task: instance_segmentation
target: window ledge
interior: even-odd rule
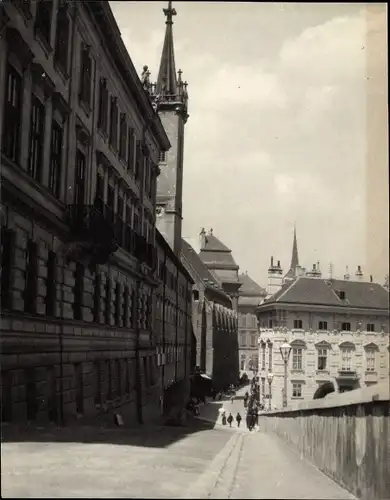
[[[60,61],[56,58],[54,58],[54,67],[64,82],[66,84],[70,77],[66,69]]]
[[[322,374],[326,375],[324,374],[328,375],[330,374],[330,370],[324,369],[325,370],[321,370],[317,369],[316,372],[316,374]]]
[[[293,328],[292,331],[294,333],[304,333],[305,331],[305,329],[301,328]]]
[[[79,105],[83,110],[88,117],[89,117],[91,111],[91,107],[89,103],[86,101],[84,99],[80,94],[79,97]]]
[[[294,373],[305,373],[305,371],[302,367],[301,369],[291,369],[291,372]]]
[[[365,370],[365,375],[367,375],[378,376],[378,375],[377,371],[375,371]]]
[[[46,57],[47,57],[53,52],[53,48],[51,47],[50,42],[45,39],[43,35],[40,31],[38,27],[35,32],[35,38],[45,53]]]

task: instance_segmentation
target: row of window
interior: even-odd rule
[[[130,394],[135,389],[136,381],[136,371],[135,359],[123,359],[99,361],[94,364],[92,383],[94,387],[94,403],[98,406]],[[47,401],[46,409],[50,421],[58,422],[58,394],[57,389],[58,385],[54,366],[46,368],[46,383],[43,387],[42,380],[37,380],[37,371],[33,368],[24,369],[23,375],[25,390],[25,397],[27,420],[35,420],[38,412],[42,407],[42,402]],[[13,371],[2,371],[2,421],[7,422],[12,421],[13,413]],[[76,363],[74,367],[76,413],[84,414],[84,405],[85,397],[84,390],[86,382],[84,375],[82,363]],[[156,385],[156,361],[155,356],[142,357],[142,366],[144,377],[144,384],[145,388]],[[46,388],[45,393],[40,392],[44,386]]]
[[[247,370],[257,371],[258,369],[258,356],[254,355],[249,356],[249,360],[245,354],[241,354],[240,361],[240,370],[244,370],[249,369]]]
[[[22,123],[22,97],[23,91],[22,78],[18,71],[9,63],[7,63],[6,90],[4,105],[4,120],[2,140],[2,153],[12,161],[18,164],[20,156],[20,147]],[[45,135],[45,106],[36,95],[32,94],[30,121],[29,151],[27,171],[37,182],[42,182],[43,168],[43,155]],[[52,194],[58,198],[60,194],[62,165],[63,126],[53,118],[51,125],[51,135],[48,188]]]
[[[351,371],[354,369],[353,358],[354,348],[341,348],[341,371]],[[317,351],[317,358],[316,369],[319,371],[329,371],[329,349],[325,348],[319,348]],[[302,348],[292,348],[291,370],[304,370],[304,356]],[[376,358],[377,350],[373,348],[371,349],[365,349],[366,371],[373,372],[376,370]]]
[[[241,327],[253,328],[257,328],[258,322],[257,318],[255,315],[247,314],[239,314],[238,317],[238,326]]]
[[[329,331],[328,326],[328,321],[319,321],[317,324],[317,329],[321,331]],[[351,322],[341,322],[338,327],[341,331],[351,331]],[[266,325],[262,321],[261,328],[273,328],[278,326],[276,321],[269,319]],[[303,321],[298,319],[293,321],[293,329],[303,329]],[[366,332],[375,332],[375,323],[366,323]],[[361,329],[362,325],[358,321],[357,328]]]
[[[245,333],[241,333],[240,336],[240,347],[247,347],[248,345],[248,335]],[[249,347],[256,347],[257,345],[258,335],[256,334],[251,334],[249,337],[250,341],[249,343]]]

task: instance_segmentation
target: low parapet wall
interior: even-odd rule
[[[278,410],[262,414],[259,420],[260,430],[272,431],[298,451],[320,469],[359,498],[370,500],[390,500],[390,481],[388,477],[390,458],[390,440],[388,420],[389,414],[389,381],[365,388],[340,394],[333,394],[329,397],[300,404],[298,408]],[[296,479],[304,481],[305,477]]]

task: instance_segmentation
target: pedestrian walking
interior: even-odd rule
[[[231,413],[229,413],[229,415],[227,419],[227,423],[228,421],[230,428],[231,426],[233,421],[233,417]]]
[[[242,418],[239,412],[238,412],[236,416],[237,426],[238,427],[240,427],[240,425]]]
[[[235,394],[231,395],[230,400],[232,404],[234,401],[234,395]]]
[[[222,425],[226,425],[227,421],[226,415],[225,411],[222,415]]]

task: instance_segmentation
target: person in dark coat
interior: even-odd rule
[[[233,421],[233,417],[231,413],[229,413],[229,415],[227,419],[227,423],[228,421],[230,428],[231,426]]]
[[[226,425],[227,421],[226,415],[225,412],[222,414],[222,425]]]
[[[240,425],[242,418],[239,412],[236,416],[237,426],[240,427]]]

